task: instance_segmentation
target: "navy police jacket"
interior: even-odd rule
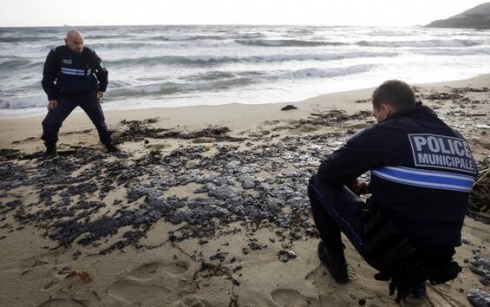
[[[51,50],[48,55],[44,66],[42,84],[44,90],[48,96],[48,100],[56,100],[61,94],[72,95],[80,95],[100,91],[104,92],[108,84],[108,72],[102,64],[101,60],[94,51],[85,46],[81,54],[73,51],[66,46],[60,46]]]
[[[319,167],[318,175],[323,182],[335,185],[348,184],[367,171],[371,171],[371,180],[369,186],[373,208],[379,209],[383,216],[394,224],[408,238],[417,242],[443,246],[461,246],[461,230],[467,209],[468,200],[477,171],[476,165],[468,145],[460,134],[448,126],[430,109],[420,103],[400,109],[387,119],[357,133],[341,148],[333,153]]]

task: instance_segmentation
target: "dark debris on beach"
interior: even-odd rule
[[[20,225],[34,225],[43,230],[46,237],[58,242],[60,246],[82,245],[99,246],[98,253],[105,254],[129,245],[141,247],[139,241],[157,221],[163,220],[176,226],[168,235],[168,241],[177,242],[191,238],[205,240],[219,235],[229,224],[237,222],[252,232],[263,227],[272,227],[281,229],[282,240],[294,241],[317,234],[307,221],[309,217],[309,205],[305,191],[308,179],[315,173],[321,159],[347,138],[336,135],[287,136],[280,139],[264,136],[263,141],[243,150],[229,143],[239,139],[228,135],[231,130],[226,127],[210,128],[188,134],[152,128],[150,122],[124,122],[127,128],[119,134],[120,142],[139,141],[145,138],[173,138],[190,139],[210,136],[215,140],[212,154],[208,153],[209,147],[191,144],[164,154],[149,152],[138,158],[133,157],[131,153],[105,154],[94,149],[76,148],[50,160],[41,160],[37,154],[25,155],[15,150],[2,150],[0,158],[3,162],[0,168],[2,198],[17,198],[13,201],[0,203],[0,214],[4,217],[9,212]],[[171,189],[185,186],[195,184],[194,197],[179,197],[172,194]],[[32,188],[38,196],[37,200],[26,203],[20,202],[22,191]],[[335,112],[321,117],[324,122],[329,119],[335,124],[340,124],[339,113]],[[251,241],[248,250],[265,248],[267,246]],[[121,192],[123,196],[111,202],[109,195],[115,191]],[[118,237],[117,242],[107,243],[112,236]],[[275,142],[273,147],[269,142]],[[118,233],[124,228],[124,233]]]
[[[116,133],[116,139],[118,143],[122,143],[130,141],[134,142],[143,140],[147,138],[158,139],[180,139],[187,140],[207,137],[208,138],[212,138],[217,141],[230,141],[239,142],[245,140],[242,138],[237,138],[229,136],[228,134],[231,130],[227,127],[211,127],[203,129],[202,130],[189,133],[185,133],[171,129],[154,128],[154,127],[149,126],[154,123],[159,119],[155,118],[140,121],[136,120],[130,121],[125,120],[121,121],[121,125],[126,126],[125,130]]]
[[[45,236],[63,246],[79,245],[97,247],[98,254],[106,254],[133,244],[136,248],[147,247],[140,242],[156,222],[162,220],[174,226],[164,237],[171,242],[178,242],[192,238],[205,242],[235,229],[237,223],[252,234],[260,228],[273,228],[279,242],[291,242],[317,236],[316,229],[308,222],[310,211],[306,188],[309,179],[316,171],[321,161],[345,142],[351,133],[344,125],[372,123],[371,111],[363,111],[353,114],[335,110],[321,113],[312,113],[308,118],[290,122],[287,128],[291,130],[305,126],[339,128],[337,132],[279,135],[267,133],[252,136],[233,137],[228,127],[209,127],[198,131],[186,133],[152,126],[158,119],[121,122],[122,129],[116,133],[119,144],[150,139],[175,139],[190,140],[189,144],[168,152],[150,151],[136,157],[130,151],[111,155],[89,148],[75,147],[60,152],[60,156],[50,160],[41,160],[38,153],[27,155],[15,149],[0,149],[0,228],[14,229],[30,224],[44,231]],[[173,190],[191,185],[195,194],[184,197],[174,195]],[[294,253],[284,249],[278,256],[281,261],[294,260]],[[199,138],[209,138],[213,140],[211,147],[197,144],[191,141]],[[265,248],[266,244],[250,241],[246,251]],[[22,193],[30,189],[38,196],[26,201]],[[489,202],[473,197],[473,205],[483,208],[480,204]],[[488,177],[480,191],[488,197]],[[241,148],[239,142],[247,144],[246,149]]]

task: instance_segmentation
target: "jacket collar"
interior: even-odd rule
[[[382,122],[392,119],[394,119],[399,118],[407,116],[436,116],[435,112],[427,106],[423,105],[421,101],[417,101],[414,105],[403,107],[396,111],[389,117]]]
[[[80,53],[76,52],[72,50],[66,45],[64,45],[65,52],[67,52],[72,55],[81,56],[84,52],[85,54],[85,46],[82,52]]]

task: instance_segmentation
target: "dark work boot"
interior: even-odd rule
[[[339,247],[333,248],[327,248],[325,242],[320,241],[318,247],[318,253],[319,257],[322,262],[327,268],[329,272],[335,281],[342,284],[348,282],[349,280],[346,261],[343,250],[345,246],[341,245]]]
[[[121,150],[111,143],[107,143],[109,144],[104,144],[105,146],[108,151],[108,152],[113,153],[120,152]]]
[[[56,146],[55,144],[51,145],[52,144],[45,144],[46,148],[46,150],[41,156],[41,158],[46,159],[51,159],[55,157],[57,157],[57,153]]]

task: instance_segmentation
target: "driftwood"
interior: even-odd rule
[[[472,192],[470,196],[469,211],[469,215],[480,221],[490,224],[490,168],[481,171],[474,184]]]

